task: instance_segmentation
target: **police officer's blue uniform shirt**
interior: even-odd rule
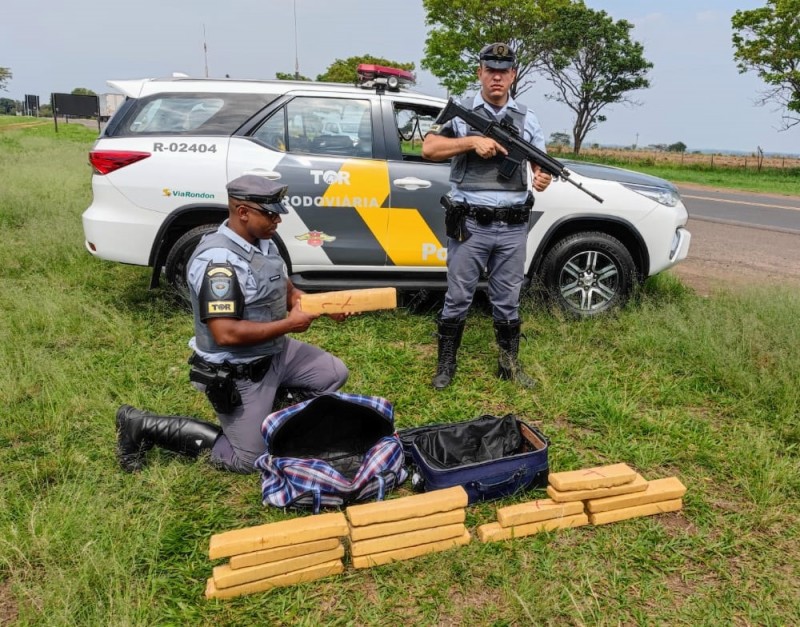
[[[187,281],[196,294],[200,292],[208,263],[229,263],[234,269],[243,294],[245,305],[252,302],[256,293],[257,283],[247,262],[236,254],[227,249],[219,248],[212,248],[200,254],[189,267],[187,274]],[[258,240],[258,246],[252,245],[228,227],[226,219],[218,230],[247,251],[254,249],[260,251],[262,255],[279,254],[275,245],[271,240]],[[189,347],[207,361],[214,363],[220,363],[227,361],[234,363],[241,360],[234,357],[233,353],[226,352],[208,353],[198,349],[196,345],[196,338],[192,337],[189,342]],[[288,279],[288,273],[284,263],[283,270],[283,277]]]
[[[455,183],[451,183],[450,197],[455,201],[463,201],[473,205],[501,207],[524,203],[527,197],[527,192],[487,191],[461,191]],[[529,109],[526,113],[522,138],[544,151],[546,147],[543,132],[535,115]],[[503,119],[508,109],[519,111],[519,107],[510,95],[506,104],[498,111],[484,100],[480,92],[473,98],[472,111],[482,107],[499,120]],[[445,124],[443,128],[450,128],[455,137],[465,137],[468,133],[468,125],[460,118],[456,117]]]

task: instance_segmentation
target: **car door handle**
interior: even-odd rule
[[[254,169],[243,172],[244,175],[254,175],[261,176],[270,180],[279,180],[282,176],[279,172],[262,169]]]
[[[404,178],[392,180],[394,185],[412,191],[419,189],[426,189],[432,186],[431,181],[421,179],[414,177],[408,177]]]

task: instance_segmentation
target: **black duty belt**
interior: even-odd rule
[[[236,378],[241,378],[248,379],[254,382],[261,381],[269,369],[274,355],[266,356],[247,363],[236,363],[224,362],[220,364],[209,362],[196,353],[193,352],[189,358],[188,363],[195,366],[210,372],[215,372],[221,370],[229,372]]]
[[[466,205],[466,216],[474,218],[479,224],[486,225],[496,222],[505,222],[510,225],[526,223],[530,215],[531,206],[528,203],[506,207],[497,208],[477,205]]]

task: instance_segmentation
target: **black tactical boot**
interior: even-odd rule
[[[511,379],[523,387],[531,389],[536,386],[536,381],[524,372],[518,358],[521,329],[521,323],[518,319],[510,321],[494,321],[495,334],[499,348],[498,367],[498,377],[502,379]]]
[[[132,472],[143,468],[145,452],[156,446],[190,457],[196,457],[203,450],[211,448],[221,432],[221,427],[195,419],[179,416],[165,416],[148,413],[124,404],[116,413],[117,447],[117,456],[123,471]]]
[[[438,325],[438,361],[436,374],[432,382],[433,387],[438,390],[442,390],[449,385],[456,371],[456,355],[460,345],[466,320],[448,319],[440,319]]]

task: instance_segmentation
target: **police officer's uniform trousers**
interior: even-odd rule
[[[448,272],[448,287],[441,316],[445,319],[464,320],[473,299],[483,269],[487,266],[489,274],[488,291],[493,308],[493,319],[498,320],[513,320],[518,318],[520,293],[524,278],[524,266],[528,228],[527,224],[510,225],[496,221],[483,227],[474,218],[467,218],[467,228],[473,235],[463,243],[449,237],[447,246]]]

